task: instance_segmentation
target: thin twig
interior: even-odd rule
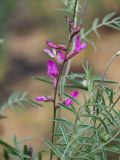
[[[56,117],[57,109],[56,104],[57,92],[59,83],[60,75],[64,66],[65,62],[63,62],[59,70],[59,74],[58,75],[55,89],[54,95],[53,108],[54,110],[53,119],[57,118]],[[56,124],[54,120],[53,122],[52,131],[52,138],[51,142],[54,143],[54,138],[55,124]],[[52,150],[51,149],[50,160],[52,160],[53,154]]]
[[[111,64],[117,56],[115,55],[117,54],[114,54],[107,64],[105,68],[104,74],[103,75],[101,79],[100,86],[102,84],[106,74]]]
[[[57,93],[59,84],[60,76],[62,72],[64,66],[66,62],[65,60],[61,65],[59,71],[56,84],[54,95],[53,100],[54,98],[53,103],[53,107],[54,111],[53,118],[54,120],[56,118],[57,108],[56,99],[57,101]],[[52,130],[52,138],[51,142],[54,143],[54,137],[55,127],[56,121],[53,121]],[[69,40],[68,45],[66,51],[65,58],[66,60],[66,56],[68,52],[71,42],[71,40]],[[54,159],[53,158],[53,154],[52,149],[50,155],[50,160]]]
[[[72,20],[74,23],[76,27],[77,24],[77,19],[78,5],[78,0],[76,0],[75,3],[74,7],[74,11]],[[66,68],[65,75],[66,77],[69,73],[72,61],[72,59],[70,59],[69,61],[68,59],[67,67]],[[75,39],[74,41],[73,39],[72,50],[74,50],[75,43]]]
[[[80,24],[82,24],[84,18],[86,13],[88,2],[88,0],[84,0],[83,8],[80,16]],[[79,5],[77,5],[78,1],[76,0],[75,3],[74,12],[73,16],[73,20],[76,27],[78,20],[78,13]],[[67,64],[66,71],[65,70],[65,75],[66,77],[69,73],[72,62],[72,59],[70,59]],[[72,50],[74,50],[75,43],[75,39],[74,38],[72,46]]]

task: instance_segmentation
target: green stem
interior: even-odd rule
[[[55,121],[53,121],[52,130],[52,137],[51,141],[53,144],[54,140],[54,136],[55,126]],[[53,120],[56,116],[56,114],[57,108],[54,108]],[[52,149],[50,155],[50,160],[52,160],[53,154]]]
[[[54,109],[53,119],[55,119],[56,118],[57,108],[56,102],[57,98],[57,94],[59,83],[60,76],[62,72],[64,66],[66,62],[66,60],[61,64],[60,70],[59,68],[59,73],[57,79],[55,90],[54,95],[53,107]],[[55,126],[56,122],[54,121],[53,120],[52,133],[52,138],[51,142],[54,143],[54,138]],[[66,56],[70,46],[71,41],[69,41],[66,52],[65,59],[66,59]],[[50,155],[50,160],[54,159],[53,158],[53,154],[52,149]]]
[[[120,56],[120,51],[118,51],[118,52],[114,54],[107,64],[105,68],[105,70],[101,79],[101,81],[99,85],[100,87],[102,84],[104,79],[109,68],[111,64],[114,60],[116,57]],[[116,104],[119,100],[120,99],[120,95],[115,102],[114,104],[113,102],[113,106],[112,104],[110,111],[109,109],[109,113],[111,110]],[[99,95],[99,92],[101,92],[99,88],[98,89],[97,95]],[[98,126],[99,129],[101,125],[101,122]],[[99,96],[96,96],[96,102],[98,97]],[[104,122],[105,117],[103,120]]]
[[[78,0],[76,0],[75,3],[74,7],[73,18],[72,19],[76,27],[77,23],[77,17],[78,7],[77,2],[78,4]],[[67,67],[66,68],[65,75],[66,77],[69,73],[72,61],[72,59],[70,59],[69,61],[68,59]],[[74,50],[75,41],[74,39],[72,46],[72,50]]]
[[[79,7],[78,9],[79,6],[76,4],[78,4],[78,0],[76,0],[75,3],[73,17],[73,21],[76,27],[77,26],[78,16],[77,14],[78,12]],[[87,7],[88,3],[88,0],[84,0],[83,8],[82,12],[80,16],[80,24],[82,24],[83,19],[84,19]],[[72,59],[68,60],[68,61],[65,73],[66,77],[69,73],[72,62]],[[72,50],[74,50],[75,42],[75,38],[72,45]]]
[[[59,74],[58,75],[55,89],[54,96],[53,106],[54,110],[53,119],[56,118],[57,107],[56,102],[57,94],[59,83],[60,76],[62,72],[64,66],[66,62],[66,59],[62,64],[59,70]],[[77,18],[76,14],[78,11],[77,12],[78,8],[78,4],[77,6],[78,0],[75,0],[75,2],[73,14],[73,20],[76,26],[77,24]],[[52,133],[52,141],[51,139],[52,143],[54,143],[54,138],[55,126],[56,122],[54,121],[53,120]],[[71,63],[69,60],[65,74],[66,76],[69,72]],[[71,42],[71,40],[69,40],[66,52],[65,59],[66,57],[66,56],[68,52]],[[53,153],[51,149],[50,160],[54,159],[53,158]],[[73,47],[71,48],[74,48],[74,41],[73,43]],[[89,0],[85,0],[87,1]]]
[[[102,84],[106,74],[111,64],[117,56],[117,54],[114,54],[107,64],[105,68],[104,74],[103,75],[101,79],[100,86]]]

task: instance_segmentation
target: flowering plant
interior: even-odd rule
[[[120,55],[119,51],[111,58],[106,67],[102,77],[93,74],[93,67],[90,67],[87,62],[83,67],[84,69],[84,73],[75,73],[69,74],[70,66],[70,62],[72,58],[78,54],[88,46],[88,42],[87,35],[94,31],[98,35],[97,28],[104,25],[115,28],[116,29],[120,29],[120,17],[117,17],[110,20],[114,15],[113,13],[105,16],[101,24],[98,24],[98,19],[95,19],[91,29],[85,32],[83,27],[81,23],[77,25],[77,19],[78,15],[76,13],[78,12],[79,0],[72,1],[73,5],[72,9],[73,11],[73,18],[71,19],[65,17],[69,32],[68,39],[68,45],[58,44],[54,43],[50,41],[47,41],[47,48],[44,49],[44,51],[49,57],[47,64],[47,73],[46,73],[50,80],[45,80],[53,86],[53,96],[38,95],[38,96],[34,98],[34,101],[28,101],[35,104],[47,102],[53,104],[53,121],[51,137],[51,141],[44,139],[45,144],[49,147],[49,160],[53,160],[54,158],[60,160],[78,160],[107,160],[110,152],[114,152],[115,154],[119,156],[120,150],[120,136],[119,138],[120,130],[120,112],[117,110],[115,108],[118,103],[120,99],[120,88],[114,91],[105,84],[116,84],[116,82],[106,79],[105,80],[106,73],[113,60]],[[5,160],[9,160],[9,156],[12,155],[22,160],[39,160],[43,159],[43,151],[39,151],[39,156],[35,154],[32,147],[25,145],[22,151],[17,148],[11,146],[1,140],[0,144],[4,147],[4,156]],[[65,110],[71,113],[73,118],[72,120],[68,120],[68,118],[64,118],[60,115],[58,116],[61,110]],[[78,100],[80,96],[80,89],[87,91],[87,95],[85,98],[84,103],[82,103]],[[65,93],[65,88],[73,88],[70,94]],[[83,6],[85,12],[87,0],[85,0],[85,4]],[[66,71],[64,73],[64,66],[67,65]],[[43,80],[41,77],[39,80]]]

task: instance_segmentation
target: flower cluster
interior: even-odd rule
[[[65,45],[61,44],[57,44],[50,41],[47,41],[47,45],[48,47],[44,49],[44,52],[50,56],[52,59],[53,57],[56,62],[52,61],[54,60],[49,59],[47,63],[47,74],[50,78],[54,87],[55,90],[58,82],[58,77],[60,73],[60,67],[67,61],[73,57],[77,54],[83,49],[86,48],[86,43],[84,42],[81,43],[80,37],[79,34],[81,27],[81,25],[77,26],[75,26],[74,22],[73,22],[68,18],[66,16],[66,21],[69,27],[69,37],[70,37],[69,41],[69,45],[67,48]],[[54,98],[53,97],[49,97],[39,96],[35,98],[36,101],[53,102],[54,100]],[[68,98],[65,98],[67,99],[61,101],[64,105],[69,106],[73,103],[72,99]],[[77,99],[78,91],[73,91],[72,93],[71,91],[70,97]],[[75,39],[75,45],[74,50],[70,50],[69,48],[71,43],[74,37]]]

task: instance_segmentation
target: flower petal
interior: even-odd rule
[[[69,106],[73,103],[73,100],[69,98],[66,98],[64,102],[64,105]],[[78,91],[73,91],[72,93],[71,91],[70,97],[74,98],[75,99],[76,99],[78,95]]]
[[[81,46],[81,50],[82,49],[86,48],[87,45],[86,42],[82,42]]]
[[[51,41],[47,41],[47,45],[51,48],[58,49],[58,46],[52,42]]]
[[[74,27],[74,29],[71,33],[70,37],[71,39],[71,41],[73,37],[79,33],[81,29],[81,25]]]
[[[81,46],[80,39],[79,35],[77,35],[75,41],[75,50],[76,52],[80,52]]]
[[[42,96],[39,96],[34,99],[37,101],[47,101],[48,99],[46,97]]]
[[[48,76],[52,78],[52,79],[57,77],[58,73],[58,69],[56,64],[51,60],[48,60],[48,67],[47,72]]]
[[[54,58],[55,56],[55,54],[48,49],[46,48],[45,47],[44,52],[47,53],[50,57]]]
[[[47,44],[50,48],[57,49],[65,50],[66,52],[66,46],[61,44],[56,44],[50,41],[47,41]]]
[[[65,58],[65,56],[61,50],[59,50],[56,57],[56,61],[60,64],[62,64],[64,62]]]
[[[48,102],[52,102],[53,101],[53,97],[49,96],[50,97],[39,96],[34,99],[37,101],[43,102],[41,101],[46,102],[44,101]]]
[[[66,51],[66,46],[61,44],[57,44],[59,50],[60,49]]]

